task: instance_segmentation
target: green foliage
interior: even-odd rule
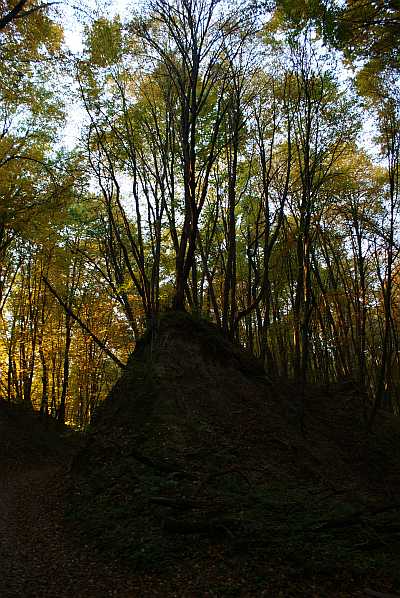
[[[87,42],[90,54],[90,61],[93,66],[100,67],[108,67],[118,62],[122,57],[123,50],[122,45],[122,41],[121,22],[117,16],[115,19],[111,21],[104,18],[100,18],[94,22],[90,29],[87,30]]]

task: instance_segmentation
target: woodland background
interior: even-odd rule
[[[399,64],[400,8],[393,0],[238,2],[211,0],[150,0],[112,18],[98,8],[73,7],[84,28],[83,51],[74,55],[63,42],[63,5],[22,0],[17,4],[0,1],[0,395],[8,401],[22,401],[79,428],[85,428],[96,405],[104,398],[138,339],[161,310],[183,308],[216,322],[226,333],[264,361],[266,374],[320,384],[349,379],[363,395],[366,417],[371,420],[380,406],[398,414],[400,406],[399,331],[399,207],[400,109]],[[75,114],[80,125],[75,147],[65,143],[65,124]]]

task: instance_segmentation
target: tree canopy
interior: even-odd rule
[[[365,419],[371,421],[380,406],[399,412],[400,391],[398,298],[399,290],[399,84],[398,53],[399,9],[394,2],[326,2],[226,3],[216,0],[148,0],[135,12],[117,15],[97,14],[85,18],[83,50],[74,56],[63,41],[62,5],[27,1],[0,4],[0,340],[1,394],[10,400],[26,401],[48,414],[84,428],[96,406],[104,397],[140,336],[164,310],[188,310],[214,322],[231,338],[262,359],[267,376],[292,378],[302,383],[353,379],[363,398]],[[74,113],[80,124],[74,148],[65,149],[63,128]]]

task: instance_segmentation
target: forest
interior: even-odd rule
[[[365,598],[399,597],[400,513],[400,3],[396,0],[149,0],[103,2],[0,0],[0,598],[236,598]]]
[[[214,0],[150,0],[113,16],[83,7],[74,17],[81,33],[81,50],[73,52],[63,40],[63,5],[42,5],[30,0],[1,5],[0,164],[1,205],[0,220],[0,338],[1,396],[9,401],[23,401],[78,428],[85,428],[96,405],[104,398],[138,339],[151,321],[166,309],[186,310],[205,317],[264,362],[266,374],[307,382],[352,381],[364,396],[367,418],[382,406],[397,414],[400,398],[398,289],[399,228],[399,10],[395,2],[355,0],[328,2],[225,3]]]

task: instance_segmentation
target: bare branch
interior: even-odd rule
[[[122,363],[111,350],[107,348],[105,344],[97,337],[71,309],[60,296],[45,276],[42,276],[43,281],[50,291],[54,296],[65,311],[71,318],[79,324],[79,325],[93,340],[106,354],[109,357],[122,369],[125,369],[126,364]]]

